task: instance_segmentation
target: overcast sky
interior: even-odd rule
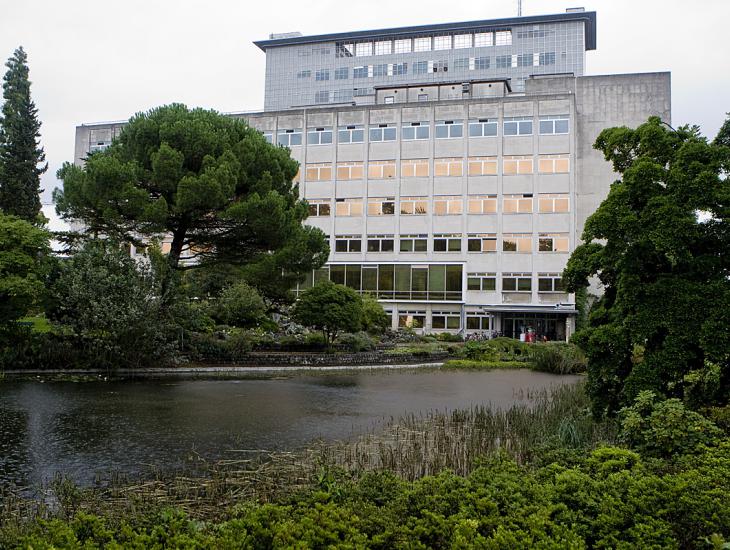
[[[368,2],[343,2],[339,0],[254,2],[213,0],[131,0],[109,3],[87,0],[0,0],[0,58],[7,59],[20,44],[28,53],[33,96],[42,122],[42,141],[50,167],[44,178],[44,201],[50,201],[50,191],[57,183],[55,173],[64,161],[73,161],[74,129],[80,123],[128,119],[133,113],[175,101],[225,112],[263,109],[265,55],[251,41],[267,38],[270,32],[299,31],[306,35],[392,27],[508,17],[517,16],[517,0],[498,0],[447,2],[443,0],[372,0]],[[597,50],[587,52],[587,74],[672,71],[672,125],[698,124],[707,136],[715,135],[730,108],[730,48],[727,42],[730,0],[565,0],[523,0],[523,16],[565,12],[565,8],[579,6],[597,12]]]

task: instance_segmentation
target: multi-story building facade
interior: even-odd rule
[[[575,299],[564,291],[560,275],[579,240],[585,220],[603,200],[614,177],[611,168],[591,146],[602,128],[619,125],[637,125],[653,114],[670,121],[670,81],[668,73],[584,76],[585,50],[595,48],[595,14],[575,10],[567,14],[307,37],[296,35],[256,43],[267,55],[265,111],[240,115],[272,142],[289,148],[302,167],[296,180],[311,209],[308,222],[329,236],[331,254],[327,265],[306,278],[299,291],[324,277],[378,297],[391,317],[392,328],[409,326],[427,331],[469,332],[495,330],[516,338],[529,329],[550,339],[566,339],[574,329]],[[121,126],[106,124],[77,127],[76,156],[79,163],[92,147],[105,147]],[[335,97],[334,80],[346,90],[345,79],[351,83],[352,98]],[[355,80],[366,82],[367,94],[361,94]],[[414,70],[425,60],[427,71]],[[365,67],[357,78],[353,76],[357,67]]]

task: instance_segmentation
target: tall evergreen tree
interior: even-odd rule
[[[14,215],[35,223],[41,210],[40,193],[40,177],[47,169],[44,152],[40,144],[40,123],[37,117],[37,109],[31,98],[27,55],[20,46],[6,64],[8,69],[4,77],[3,88],[4,103],[0,117],[0,209],[6,214]]]

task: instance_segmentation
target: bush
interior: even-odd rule
[[[519,361],[492,361],[486,360],[482,361],[463,359],[453,359],[445,362],[443,366],[444,369],[462,369],[485,370],[498,369],[521,368],[527,368],[528,366],[525,362]]]
[[[463,342],[463,337],[459,334],[443,332],[444,333],[438,333],[435,335],[437,340],[441,342],[450,342],[454,343],[459,342]]]
[[[572,374],[581,373],[586,371],[587,361],[585,356],[579,348],[573,344],[554,342],[543,344],[533,344],[529,349],[533,369],[538,371],[556,374]]]
[[[462,353],[465,359],[481,361],[527,361],[529,358],[529,349],[530,345],[514,339],[504,337],[483,341],[469,341],[463,346]]]
[[[265,315],[266,307],[263,299],[256,289],[241,281],[225,288],[215,302],[212,308],[212,316],[221,323],[242,328],[257,326]]]
[[[369,294],[362,294],[362,306],[363,310],[362,325],[363,330],[375,334],[381,334],[391,328],[390,319],[381,305],[376,298]]]
[[[330,345],[340,332],[354,332],[361,329],[363,317],[363,304],[361,296],[351,288],[328,281],[321,281],[301,294],[292,311],[292,317],[302,325],[322,331]]]
[[[365,332],[359,332],[357,333],[348,333],[340,335],[337,340],[336,343],[347,351],[356,352],[373,351],[376,346],[375,341]]]
[[[698,452],[702,445],[712,445],[717,443],[722,433],[718,427],[705,417],[686,408],[681,400],[675,398],[659,401],[652,391],[641,391],[632,406],[624,408],[620,411],[621,437],[625,442],[645,455],[665,458]]]

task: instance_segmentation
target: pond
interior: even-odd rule
[[[92,483],[98,475],[103,479],[112,473],[136,474],[152,468],[179,469],[195,454],[213,460],[228,456],[240,449],[296,450],[314,439],[338,440],[364,433],[386,418],[432,410],[451,410],[481,404],[504,408],[516,403],[529,403],[528,392],[577,381],[578,376],[558,376],[524,370],[460,371],[420,370],[372,370],[355,372],[273,375],[239,379],[168,379],[79,382],[44,382],[6,379],[0,382],[0,484],[30,486],[47,481],[60,472],[83,484]]]

